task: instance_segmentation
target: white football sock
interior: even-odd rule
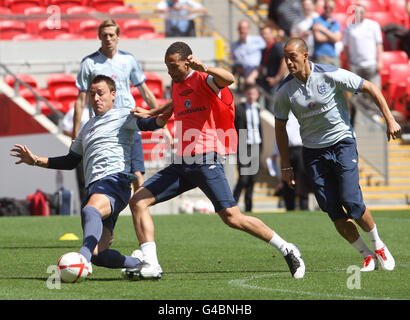
[[[275,232],[272,238],[268,243],[275,247],[284,255],[288,252],[286,250],[288,243],[283,239]]]
[[[154,242],[147,242],[140,245],[142,253],[143,251],[144,260],[147,262],[152,265],[159,265],[156,249],[156,243]]]
[[[373,252],[370,249],[366,244],[362,237],[360,235],[359,237],[355,242],[351,243],[352,246],[357,249],[360,254],[365,258],[368,256],[374,256]]]
[[[374,228],[368,232],[366,232],[366,233],[371,241],[373,249],[376,250],[377,250],[381,249],[384,245],[383,241],[379,237],[376,225],[374,225]]]

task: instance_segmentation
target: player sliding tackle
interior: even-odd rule
[[[289,266],[293,278],[303,278],[305,271],[305,265],[296,246],[286,241],[258,218],[241,213],[233,196],[220,161],[222,157],[231,150],[236,150],[236,145],[230,146],[225,144],[225,135],[218,135],[218,129],[229,130],[236,133],[234,126],[234,108],[232,95],[227,87],[233,83],[234,78],[231,73],[221,68],[209,67],[193,57],[191,49],[185,42],[175,42],[167,50],[165,56],[165,63],[172,80],[172,93],[175,121],[181,125],[181,131],[178,137],[177,154],[178,160],[159,172],[144,183],[136,192],[130,201],[134,224],[143,254],[144,260],[142,267],[123,269],[123,275],[130,278],[161,278],[162,270],[158,261],[154,236],[154,224],[149,212],[149,207],[153,205],[173,198],[188,190],[199,187],[211,201],[222,221],[232,228],[244,231],[268,243],[276,248],[281,252]],[[189,130],[193,136],[185,135]],[[153,114],[153,110],[143,111]],[[138,250],[133,254],[142,252]]]
[[[96,116],[87,122],[72,145],[68,154],[60,157],[39,157],[32,153],[27,146],[16,144],[12,150],[11,156],[19,158],[18,164],[24,163],[45,168],[69,170],[74,169],[83,158],[87,195],[87,199],[82,207],[81,214],[84,237],[82,246],[79,251],[87,260],[91,269],[91,262],[98,266],[110,268],[134,268],[141,263],[142,258],[126,256],[110,248],[113,238],[113,230],[119,214],[127,205],[131,194],[130,183],[130,170],[131,148],[133,141],[134,132],[139,129],[145,131],[152,131],[163,127],[172,113],[172,102],[159,108],[162,113],[154,118],[141,119],[130,113],[129,109],[123,108],[114,108],[114,102],[116,94],[115,82],[109,77],[102,75],[97,75],[92,81],[89,88],[90,102]]]

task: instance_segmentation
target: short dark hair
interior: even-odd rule
[[[246,90],[257,89],[259,92],[259,88],[257,84],[255,83],[249,83],[245,84],[245,85],[243,89],[243,92],[248,91]]]
[[[184,42],[173,42],[168,48],[166,52],[166,56],[176,54],[180,54],[181,58],[184,60],[186,60],[189,55],[192,55],[192,51],[190,47]]]
[[[284,47],[286,47],[290,45],[296,45],[297,48],[301,49],[303,53],[308,52],[308,47],[306,43],[303,39],[299,38],[291,38],[286,42]]]
[[[90,84],[91,87],[91,84],[95,84],[103,81],[106,82],[109,88],[110,92],[116,91],[116,87],[115,82],[111,77],[104,75],[98,75],[94,77]]]

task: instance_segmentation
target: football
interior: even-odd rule
[[[184,199],[180,204],[178,210],[179,208],[179,213],[186,214],[192,214],[194,211],[194,205],[193,201],[192,201],[188,199]]]
[[[89,264],[84,256],[77,252],[70,252],[61,256],[57,263],[57,267],[58,273],[62,282],[69,283],[81,282],[89,275],[91,274],[91,264]]]

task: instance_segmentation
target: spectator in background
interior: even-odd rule
[[[247,79],[247,83],[257,83],[266,91],[273,96],[278,85],[287,72],[287,69],[283,54],[283,47],[279,42],[275,41],[274,35],[271,28],[267,25],[261,28],[260,33],[266,44],[266,48],[262,50],[262,55],[259,67],[252,72]],[[266,108],[273,112],[273,107],[267,98],[266,103]]]
[[[233,62],[232,71],[234,75],[238,78],[240,87],[241,79],[242,78],[246,79],[251,73],[254,70],[259,66],[261,59],[262,54],[261,53],[264,48],[265,48],[266,44],[262,37],[259,35],[250,35],[250,26],[248,20],[241,20],[238,24],[237,30],[238,30],[239,39],[235,42],[231,44],[231,54]]]
[[[340,24],[331,16],[335,8],[336,4],[334,0],[326,0],[324,7],[324,13],[315,19],[312,27],[314,39],[314,51],[312,60],[318,63],[323,64],[330,64],[339,67],[340,65],[340,61],[339,57],[336,52],[335,44],[341,40],[341,31]]]
[[[242,191],[245,189],[245,196],[244,200],[245,204],[245,211],[251,212],[253,205],[252,201],[254,185],[256,181],[258,170],[249,169],[252,166],[259,165],[260,154],[262,143],[262,136],[259,105],[257,101],[259,97],[259,90],[255,84],[246,84],[244,90],[244,95],[246,102],[236,105],[235,112],[235,119],[234,121],[236,130],[237,130],[239,139],[237,156],[238,172],[239,177],[233,193],[234,199],[238,202]],[[246,132],[246,135],[245,135],[241,132]],[[246,143],[242,140],[246,139]]]
[[[372,82],[381,88],[380,72],[383,66],[382,55],[383,57],[383,42],[381,29],[378,22],[365,18],[366,10],[365,6],[359,2],[358,3],[355,8],[355,21],[352,23],[347,25],[344,31],[343,44],[344,42],[344,53],[349,70],[363,78]]]
[[[312,31],[313,21],[320,15],[316,11],[314,3],[312,0],[303,0],[301,1],[304,14],[304,17],[296,21],[292,24],[291,31],[291,37],[296,37],[301,38],[305,41],[308,46],[309,54],[313,56],[314,50],[314,39]]]
[[[268,11],[268,17],[267,22],[276,33],[279,39],[285,40],[285,38],[290,37],[292,24],[299,19],[303,18],[303,12],[300,0],[276,0],[274,1],[270,1]]]
[[[189,0],[168,0],[159,2],[155,11],[156,13],[165,13],[165,33],[166,37],[196,37],[195,22],[192,16],[194,14],[206,14],[207,12],[206,8],[202,6],[202,4],[198,2]]]
[[[298,200],[298,206],[300,210],[309,210],[308,205],[308,196],[310,189],[304,166],[302,153],[303,147],[302,140],[299,132],[300,128],[298,121],[292,112],[290,110],[286,126],[286,130],[288,135],[289,157],[290,164],[293,169],[295,180],[295,187],[291,188],[283,179],[278,188],[280,190],[280,194],[283,198],[285,205],[287,211],[295,210],[296,206],[296,200]],[[276,141],[275,141],[273,157],[274,164],[279,156],[279,150]]]

